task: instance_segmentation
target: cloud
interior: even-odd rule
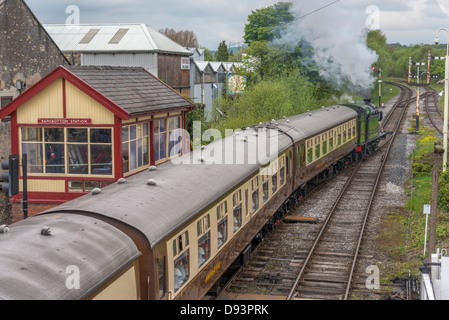
[[[154,29],[169,27],[179,30],[191,30],[196,33],[201,44],[213,50],[217,48],[219,43],[223,40],[234,43],[243,41],[244,27],[251,12],[256,9],[269,6],[283,0],[227,0],[223,1],[209,0],[166,0],[162,1],[148,0],[25,0],[38,18],[43,23],[64,23],[68,15],[64,12],[68,5],[78,5],[81,13],[81,23],[145,23]],[[431,43],[435,32],[438,28],[446,26],[449,19],[449,0],[342,0],[313,15],[318,20],[323,12],[341,16],[343,20],[347,18],[356,19],[362,26],[367,17],[365,10],[369,5],[376,5],[380,10],[380,28],[387,36],[389,42],[399,42],[404,44],[415,43]],[[321,5],[329,4],[334,0],[311,1],[293,0],[293,4],[309,3],[312,11]],[[346,32],[343,23],[334,26]],[[352,17],[347,16],[347,12],[358,12]],[[320,23],[330,23],[323,19]]]
[[[213,50],[217,48],[219,43],[223,40],[234,43],[243,41],[244,26],[247,22],[247,18],[251,11],[274,4],[277,0],[228,0],[224,1],[202,0],[167,0],[161,1],[149,0],[81,0],[77,1],[71,0],[25,0],[42,23],[64,23],[67,16],[64,9],[71,4],[79,6],[81,15],[80,19],[81,23],[144,23],[156,30],[167,27],[179,30],[191,30],[196,33],[201,44]]]

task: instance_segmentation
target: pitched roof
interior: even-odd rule
[[[78,52],[82,53],[95,52],[149,52],[179,54],[189,56],[193,54],[190,51],[162,34],[150,28],[144,24],[83,24],[76,27],[64,24],[46,24],[43,26],[63,52]]]
[[[74,66],[67,68],[60,66],[20,95],[6,106],[0,110],[0,119],[9,115],[27,101],[36,95],[44,88],[53,82],[57,79],[62,77],[90,96],[116,115],[121,119],[128,119],[133,115],[180,108],[193,109],[193,104],[177,92],[150,73],[141,67],[120,67],[98,66]]]
[[[192,107],[192,104],[178,93],[141,67],[121,67],[99,66],[72,66],[69,70],[96,90],[114,102],[130,114],[135,114],[184,107]]]
[[[208,66],[213,72],[212,66],[211,66],[209,61],[196,61],[194,60],[193,62],[194,64],[200,72],[204,72]]]

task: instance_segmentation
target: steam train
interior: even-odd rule
[[[376,149],[380,140],[385,136],[379,125],[382,115],[376,106],[367,102],[333,106],[278,120],[247,127],[225,138],[195,150],[181,157],[103,188],[14,224],[0,227],[0,299],[148,299],[161,300],[184,299],[200,299],[208,292],[233,262],[249,252],[254,241],[263,237],[309,189],[311,185],[330,176]],[[254,154],[269,148],[274,152],[262,152],[264,161],[254,161]]]

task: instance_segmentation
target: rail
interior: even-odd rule
[[[359,230],[357,242],[355,249],[352,256],[352,260],[348,277],[346,283],[346,287],[344,291],[344,300],[348,299],[355,268],[365,229],[372,205],[386,160],[397,132],[404,117],[405,112],[412,99],[412,91],[407,87],[399,84],[391,83],[401,88],[401,95],[384,121],[382,126],[384,129],[389,122],[394,113],[400,113],[398,119],[390,137],[386,142],[382,144],[376,152],[386,149],[385,153],[379,157],[381,164],[377,170],[373,187],[370,194],[367,206],[362,217],[363,221]],[[303,278],[306,270],[315,254],[318,244],[322,241],[323,235],[330,227],[330,222],[343,197],[347,192],[348,188],[352,185],[355,176],[363,166],[364,162],[360,161],[357,165],[341,191],[320,230],[303,264],[287,297],[287,300],[291,300],[298,293],[297,289]]]

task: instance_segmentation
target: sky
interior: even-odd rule
[[[227,44],[241,45],[243,41],[244,27],[247,22],[247,18],[254,10],[272,5],[280,1],[271,0],[124,0],[25,0],[42,24],[55,24],[74,23],[73,6],[79,7],[79,24],[98,23],[144,23],[156,30],[163,28],[172,28],[176,30],[192,30],[197,36],[201,46],[216,51],[220,42],[225,40]],[[293,0],[296,17],[306,16],[297,20],[312,20],[325,24],[333,23],[344,32],[359,33],[366,26],[382,30],[387,37],[388,43],[414,44],[433,43],[436,31],[443,26],[449,29],[449,0],[317,0],[313,1],[301,0]],[[441,43],[446,43],[447,34],[440,33]],[[296,32],[301,33],[300,24]],[[345,28],[345,24],[351,27]]]

